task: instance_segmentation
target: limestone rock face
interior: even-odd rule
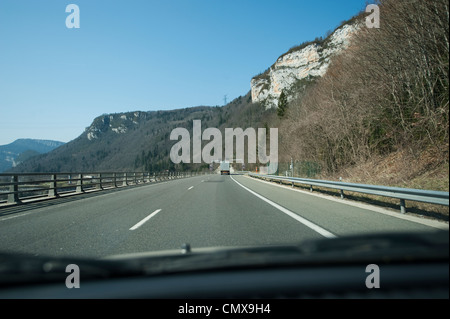
[[[276,62],[265,72],[255,77],[251,81],[251,94],[253,103],[259,102],[264,104],[266,108],[277,107],[279,97],[282,91],[291,89],[299,80],[314,78],[323,76],[326,72],[333,56],[341,52],[347,48],[350,42],[352,36],[358,29],[357,24],[344,24],[333,32],[329,37],[320,42],[313,42],[304,46],[292,49],[278,58]]]
[[[138,111],[136,112],[131,112],[115,114],[105,115],[96,118],[90,126],[85,130],[86,138],[91,141],[97,139],[104,133],[113,132],[117,134],[122,134],[126,133],[131,129],[138,126],[143,119],[144,121],[147,117],[147,113]]]

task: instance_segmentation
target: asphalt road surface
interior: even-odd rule
[[[337,237],[364,233],[402,231],[428,231],[436,229],[417,220],[407,220],[395,213],[390,215],[348,204],[344,201],[331,200],[263,182],[244,176],[206,175],[125,189],[93,195],[74,196],[71,201],[55,200],[36,207],[24,205],[16,212],[9,208],[0,208],[0,252],[17,252],[35,255],[99,258],[119,254],[181,248],[182,244],[189,243],[191,247],[244,246],[300,243],[305,240]],[[436,226],[448,229],[448,225],[436,222]]]

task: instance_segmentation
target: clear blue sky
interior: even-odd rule
[[[94,118],[104,113],[174,109],[202,105],[222,105],[225,93],[229,101],[250,91],[250,79],[273,64],[279,56],[293,46],[323,35],[365,8],[366,0],[322,0],[318,1],[288,0],[178,0],[174,1],[132,0],[39,0],[0,0],[0,145],[9,143],[18,138],[52,139],[67,142],[79,136]],[[80,29],[66,29],[66,6],[71,3],[77,4],[80,9]]]

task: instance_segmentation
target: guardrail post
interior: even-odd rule
[[[57,187],[57,178],[56,174],[51,174],[51,181],[49,190],[48,195],[50,197],[54,197],[58,196]]]
[[[83,174],[79,174],[78,177],[76,188],[76,192],[78,193],[82,193],[83,191],[83,186],[82,188],[83,182]]]
[[[11,184],[9,190],[10,194],[8,194],[7,204],[15,204],[20,203],[19,196],[18,176],[19,175],[12,175],[11,178]]]
[[[100,190],[104,189],[103,188],[102,179],[102,175],[100,172],[98,175],[99,180],[99,184],[96,185],[96,188]]]
[[[405,214],[406,212],[406,206],[405,201],[404,199],[400,199],[400,209],[402,214]]]
[[[127,186],[128,185],[127,180],[127,173],[124,173],[123,176],[122,186]]]
[[[341,199],[344,199],[344,192],[342,188],[340,191],[340,195]],[[342,177],[339,177],[339,181],[342,182]]]
[[[313,187],[314,186],[310,185],[310,192],[313,192]]]

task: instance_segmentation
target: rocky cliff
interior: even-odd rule
[[[94,119],[93,123],[87,128],[86,127],[85,133],[88,140],[98,139],[102,133],[105,133],[109,131],[119,134],[127,133],[128,130],[137,127],[141,121],[146,120],[149,115],[147,112],[136,111],[138,112],[130,112],[124,113],[103,115]]]
[[[333,56],[343,51],[349,45],[352,35],[357,31],[358,27],[355,23],[344,23],[325,39],[306,43],[291,49],[286,53],[279,57],[275,63],[267,70],[263,73],[254,77],[251,81],[251,94],[253,103],[259,102],[267,108],[277,107],[279,97],[282,91],[289,91],[297,84],[302,81],[309,81],[312,79],[323,76],[326,72]]]

